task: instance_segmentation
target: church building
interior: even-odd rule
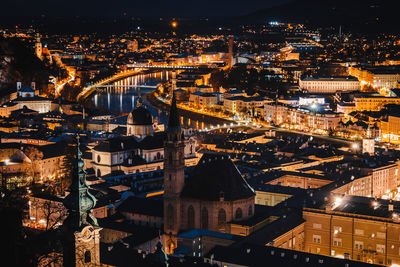
[[[165,132],[159,132],[154,130],[153,118],[149,110],[144,107],[140,97],[138,104],[129,114],[127,118],[127,132],[126,136],[120,136],[108,139],[97,144],[92,151],[92,160],[91,165],[93,166],[96,176],[99,177],[119,171],[128,174],[139,172],[154,171],[163,168],[164,152],[164,141],[166,134]],[[186,138],[184,141],[184,159],[190,162],[195,162],[196,156],[195,150],[196,142],[194,138]]]
[[[62,228],[63,236],[63,267],[69,267],[82,266],[89,267],[100,266],[100,233],[101,229],[97,223],[97,219],[93,216],[92,211],[96,204],[96,198],[89,192],[89,188],[86,182],[86,173],[84,169],[85,164],[82,158],[82,154],[79,148],[79,141],[77,147],[77,152],[71,186],[70,187],[70,193],[64,200],[64,205],[68,210],[68,217],[64,220]]]
[[[176,245],[176,235],[181,231],[197,228],[214,231],[230,233],[227,222],[245,220],[254,216],[255,192],[248,184],[232,161],[227,155],[217,154],[204,154],[192,171],[185,178],[184,143],[184,137],[180,125],[176,100],[174,95],[171,107],[164,150],[164,228],[167,253],[172,253]]]

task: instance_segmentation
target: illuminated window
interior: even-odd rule
[[[341,247],[342,245],[342,239],[340,238],[334,238],[333,241],[333,245],[337,247]]]
[[[361,241],[355,241],[355,249],[362,250],[364,246],[363,247],[363,242]]]
[[[319,244],[321,243],[321,236],[319,235],[313,235],[313,242]]]
[[[376,251],[379,253],[385,253],[385,245],[379,244],[377,244],[376,247]]]

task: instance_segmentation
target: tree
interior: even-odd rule
[[[7,257],[8,266],[31,266],[30,259],[32,259],[29,252],[29,247],[27,244],[26,235],[23,228],[22,223],[27,207],[28,200],[26,196],[26,192],[25,188],[17,188],[10,190],[6,187],[2,186],[0,188],[0,217],[2,218],[0,221],[0,234],[5,245],[1,252]]]

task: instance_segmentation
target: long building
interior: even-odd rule
[[[378,89],[383,88],[391,89],[392,88],[398,88],[400,80],[400,68],[397,66],[362,66],[356,65],[358,66],[353,66],[348,69],[349,74],[356,77],[360,80],[362,84],[366,84]]]
[[[333,130],[336,128],[343,117],[343,113],[337,113],[330,111],[319,110],[315,109],[316,110],[309,109],[305,107],[297,107],[286,105],[280,104],[268,103],[264,105],[264,117],[267,122],[272,122],[277,125],[282,125],[290,128],[294,128],[300,130],[317,130],[326,131]]]
[[[359,80],[355,77],[349,76],[341,76],[323,77],[319,77],[307,76],[299,78],[299,88],[305,90],[306,90],[310,93],[319,93],[332,94],[338,91],[355,91],[360,89],[360,84]]]

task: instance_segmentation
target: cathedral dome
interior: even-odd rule
[[[151,113],[144,107],[140,105],[140,106],[136,108],[128,115],[127,124],[130,125],[152,125],[153,123],[153,121]]]

